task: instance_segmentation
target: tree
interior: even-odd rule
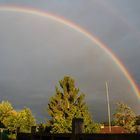
[[[137,117],[136,115],[136,119],[135,123],[136,125],[140,125],[140,115],[138,115]]]
[[[9,129],[10,131],[10,133],[14,133],[17,127],[17,120],[16,122],[17,118],[17,114],[18,114],[14,109],[9,116],[5,119],[4,123],[5,127]]]
[[[14,110],[10,102],[6,101],[2,101],[0,104],[0,121],[4,126],[7,121],[7,118],[12,115]]]
[[[16,127],[20,127],[20,131],[25,132],[29,132],[31,128],[31,126],[32,126],[36,125],[36,121],[33,115],[32,114],[31,110],[28,108],[24,108],[24,109],[18,112],[15,124],[16,124]]]
[[[4,126],[10,130],[10,132],[14,132],[18,126],[22,132],[26,132],[30,131],[31,126],[35,125],[36,123],[34,116],[32,114],[31,110],[29,108],[25,108],[22,110],[17,112],[13,107],[10,102],[6,101],[2,101],[0,104],[0,121]]]
[[[135,120],[136,116],[135,114],[130,107],[127,106],[129,105],[122,103],[117,103],[117,107],[116,111],[114,115],[114,121],[115,125],[118,125],[123,127],[133,133],[134,132],[136,131],[135,124]]]
[[[70,78],[71,77],[65,76],[63,80],[59,81],[60,89],[57,86],[56,89],[55,94],[52,98],[51,96],[48,106],[48,113],[51,117],[51,118],[47,123],[47,125],[51,127],[51,132],[54,133],[70,133],[72,130],[72,119],[75,118],[83,118],[84,120],[84,128],[85,132],[89,133],[96,132],[99,130],[99,125],[93,122],[91,115],[84,100],[85,96],[84,94],[79,94],[79,89],[75,87],[75,84],[74,79]]]
[[[139,133],[140,133],[140,115],[139,115],[137,116],[136,117],[135,122],[136,132]]]

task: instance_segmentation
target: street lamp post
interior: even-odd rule
[[[110,107],[109,98],[109,94],[108,83],[106,81],[105,86],[106,84],[106,90],[107,98],[107,102],[108,114],[109,128],[109,132],[111,132],[111,122],[110,115],[111,117],[110,113],[111,115],[110,111]]]

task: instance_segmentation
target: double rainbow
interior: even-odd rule
[[[122,63],[110,49],[98,39],[95,35],[91,34],[87,31],[83,29],[79,26],[74,23],[71,22],[61,17],[59,17],[55,15],[48,13],[35,9],[31,8],[27,8],[14,6],[0,6],[0,11],[19,12],[27,13],[28,14],[32,14],[42,17],[46,18],[46,17],[51,19],[55,21],[63,24],[64,25],[69,27],[70,28],[71,28],[84,35],[88,38],[93,42],[95,43],[108,54],[111,59],[116,63],[128,80],[132,87],[138,98],[140,99],[140,93],[139,89],[137,85],[131,76],[128,71],[124,66]]]

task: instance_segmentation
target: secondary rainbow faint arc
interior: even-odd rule
[[[74,23],[71,22],[63,18],[47,12],[42,11],[32,8],[23,7],[15,6],[0,6],[0,11],[7,11],[20,12],[29,14],[33,14],[38,16],[45,17],[49,18],[63,24],[63,25],[68,26],[68,27],[73,29],[81,33],[87,37],[93,42],[96,44],[106,52],[110,57],[118,66],[124,74],[128,80],[132,87],[138,98],[140,99],[140,92],[138,87],[133,79],[127,70],[122,63],[110,49],[104,44],[95,36]]]

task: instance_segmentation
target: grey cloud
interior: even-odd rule
[[[47,105],[48,99],[54,92],[54,88],[58,81],[65,75],[70,75],[74,77],[78,86],[86,95],[86,99],[96,119],[99,120],[107,118],[99,113],[107,111],[105,105],[106,105],[105,86],[104,87],[105,81],[109,81],[111,103],[113,108],[116,101],[122,100],[130,104],[138,114],[140,113],[138,108],[140,103],[129,82],[116,65],[101,49],[83,35],[67,27],[46,18],[39,17],[32,15],[28,15],[20,13],[16,13],[0,12],[0,81],[0,93],[1,99],[8,99],[13,102],[16,108],[19,109],[25,105],[31,107],[36,115],[39,119],[43,119],[43,106]],[[106,2],[106,5],[102,4],[96,0],[87,1],[81,0],[73,0],[69,1],[63,0],[59,3],[54,0],[50,1],[14,1],[6,1],[6,4],[11,3],[15,3],[20,5],[29,6],[40,8],[70,20],[80,25],[87,30],[96,35],[112,49],[119,57],[127,67],[140,85],[139,78],[139,49],[140,42],[135,31],[122,21],[119,16],[122,12],[122,16],[126,15],[126,19],[129,22],[134,19],[133,23],[128,25],[133,25],[138,32],[139,18],[130,15],[135,15],[135,3],[132,8],[132,11],[127,10],[131,7],[130,0],[126,7],[125,2],[118,1]],[[109,7],[115,8],[115,12],[110,10]],[[0,3],[5,3],[5,1],[0,0]]]
[[[106,107],[101,108],[102,104],[105,104],[106,100],[105,89],[105,81],[108,81],[110,85],[110,93],[111,103],[117,102],[119,100],[123,100],[135,107],[135,112],[139,112],[137,106],[139,106],[139,101],[132,88],[130,84],[124,75],[119,68],[107,54],[99,47],[93,42],[84,35],[63,25],[53,21],[47,18],[43,18],[36,16],[20,13],[11,12],[7,13],[0,13],[1,18],[0,19],[3,23],[0,27],[2,31],[0,34],[1,38],[0,57],[0,85],[1,99],[5,100],[9,100],[15,105],[17,109],[24,106],[29,106],[33,111],[39,119],[43,118],[43,112],[44,106],[47,106],[48,100],[53,94],[55,86],[60,79],[65,75],[69,75],[73,76],[76,80],[77,85],[86,95],[86,99],[92,111],[92,106],[98,106],[95,108],[96,114],[96,118],[104,118],[104,114],[102,117],[99,117],[102,110],[106,111]],[[135,100],[135,104],[130,100]],[[22,20],[19,18],[22,17]]]

